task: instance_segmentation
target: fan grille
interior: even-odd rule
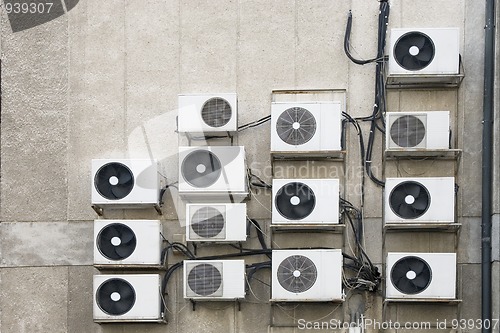
[[[104,312],[109,315],[119,316],[124,314],[131,310],[135,303],[136,297],[134,289],[130,283],[125,280],[117,278],[112,278],[101,284],[96,293],[96,301],[100,309]]]
[[[214,97],[206,101],[203,106],[201,113],[203,121],[208,125],[216,128],[221,127],[227,124],[230,120],[232,116],[232,111],[231,106],[228,101],[222,98],[218,97]]]
[[[305,256],[299,255],[294,255],[286,258],[280,264],[277,271],[277,279],[281,286],[286,290],[293,293],[302,293],[310,289],[315,284],[317,277],[317,270],[313,261]]]
[[[394,48],[394,57],[397,63],[403,68],[407,70],[414,71],[422,70],[432,62],[435,54],[435,48],[432,39],[424,33],[417,31],[412,31],[401,36],[397,41]]]
[[[197,264],[189,270],[187,281],[189,288],[191,292],[188,292],[188,296],[222,296],[222,263],[207,264]]]
[[[134,186],[134,177],[132,171],[124,164],[116,162],[108,163],[99,168],[94,177],[94,184],[96,189],[100,195],[109,200],[119,200],[125,198],[132,190]]]
[[[312,113],[304,108],[300,107],[293,107],[284,111],[277,119],[276,128],[278,136],[285,142],[291,145],[302,145],[311,140],[316,131],[316,121]]]
[[[127,258],[135,251],[136,245],[136,238],[132,229],[126,225],[119,223],[113,223],[104,227],[99,233],[97,237],[97,246],[101,254],[108,259],[113,260],[122,260]]]
[[[414,256],[410,256],[399,259],[393,266],[390,275],[392,283],[397,290],[402,293],[412,295],[420,293],[427,289],[432,280],[432,271],[430,266],[421,258]]]
[[[391,192],[389,201],[390,207],[396,215],[404,219],[415,219],[424,215],[430,207],[431,201],[431,197],[425,186],[415,181],[404,181],[395,186]]]
[[[287,219],[292,220],[302,220],[311,214],[314,210],[316,202],[315,194],[311,188],[305,184],[300,182],[291,182],[280,188],[276,194],[275,201],[275,205],[278,212]]]
[[[192,186],[199,188],[205,188],[214,184],[220,177],[222,170],[221,162],[215,154],[209,151],[203,150],[195,150],[187,155],[182,162],[181,168],[181,172],[183,179]]]
[[[206,206],[196,210],[191,219],[191,228],[194,233],[198,236],[204,238],[224,238],[224,235],[220,235],[225,226],[225,218],[223,214],[220,210],[210,206]],[[222,205],[220,208],[224,208]]]
[[[421,116],[417,117],[412,115],[406,115],[400,116],[392,123],[390,130],[390,136],[392,140],[397,146],[402,147],[408,148],[415,147],[421,145],[426,135],[426,128],[424,124],[425,120],[426,120],[425,116]],[[424,121],[424,122],[420,119],[421,117]]]

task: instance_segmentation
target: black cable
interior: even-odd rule
[[[352,25],[352,13],[353,12],[349,11],[345,34],[344,39],[344,49],[345,53],[350,60],[356,64],[361,65],[371,63],[377,60],[378,56],[375,58],[367,60],[359,60],[355,58],[351,55],[350,48],[350,40]]]
[[[247,129],[250,128],[258,126],[265,123],[265,122],[270,121],[271,117],[270,115],[267,116],[262,118],[256,121],[246,124],[242,125],[238,127],[238,131],[242,131]]]

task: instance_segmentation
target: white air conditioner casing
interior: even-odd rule
[[[94,220],[94,266],[101,268],[109,268],[132,267],[144,268],[149,267],[161,267],[162,237],[161,238],[162,226],[160,220]]]
[[[247,237],[246,228],[246,203],[206,203],[202,204],[186,204],[186,240],[196,242],[240,242],[245,241]]]
[[[241,299],[245,297],[245,264],[244,260],[184,260],[184,298],[188,299],[214,301],[230,300]]]
[[[390,252],[387,254],[386,273],[386,298],[395,299],[455,299],[456,295],[456,253],[402,253]],[[420,262],[425,262],[425,265],[410,266],[402,267],[406,264],[402,262],[395,267],[398,261],[414,257]],[[400,273],[396,273],[398,267],[404,268]],[[414,280],[418,278],[422,281]],[[426,267],[425,270],[420,267]],[[415,268],[421,271],[413,270]],[[417,285],[416,289],[412,289]],[[411,288],[406,290],[403,288]]]
[[[248,183],[245,156],[245,150],[243,146],[204,146],[200,147],[179,147],[179,195],[186,200],[211,202],[221,200],[228,202],[238,200],[242,200],[248,196]]]
[[[145,159],[94,159],[92,162],[92,205],[119,208],[140,208],[143,206],[158,206],[160,186],[157,161]],[[123,184],[120,184],[117,176],[121,176]],[[131,179],[125,175],[132,175]],[[123,190],[125,188],[130,190]],[[128,194],[122,195],[128,192]]]
[[[386,150],[402,150],[406,151],[427,149],[426,150],[448,149],[450,140],[450,115],[449,111],[433,111],[429,112],[386,112],[386,119],[387,126],[386,135]]]
[[[414,29],[402,28],[391,29],[389,59],[389,75],[421,76],[422,75],[454,75],[459,74],[459,28],[418,28]],[[432,42],[434,49],[432,60],[424,68],[411,70],[396,61],[395,48],[401,42],[401,38],[412,33],[421,34],[427,36]],[[417,52],[418,57],[418,48],[409,49],[408,54]]]
[[[385,215],[385,223],[453,223],[455,220],[455,181],[454,177],[415,177],[413,178],[387,178],[384,191],[385,199],[384,213]],[[417,186],[419,190],[418,194],[414,190]]]
[[[272,189],[273,195],[272,220],[272,224],[301,224],[305,223],[314,224],[339,224],[339,179],[273,179]]]
[[[341,150],[341,135],[342,131],[341,108],[341,102],[306,102],[288,103],[276,102],[272,103],[271,114],[271,153],[295,153],[300,154],[313,152],[324,153]]]
[[[342,289],[342,273],[343,261],[342,254],[340,249],[315,249],[311,250],[274,250],[272,253],[272,301],[311,302],[343,301],[344,297]]]
[[[93,280],[93,318],[95,322],[155,322],[159,323],[164,321],[161,311],[161,279],[159,274],[128,274],[126,275],[94,275]],[[123,308],[118,314],[113,307],[109,307],[107,303],[103,303],[106,298],[110,304],[116,301],[122,303]],[[120,286],[127,286],[120,289],[113,285],[115,280],[120,280]],[[127,295],[133,295],[133,302],[132,298]],[[130,289],[133,294],[129,293]]]
[[[178,132],[208,133],[223,132],[233,132],[237,131],[237,95],[234,93],[225,93],[221,94],[187,94],[178,96],[178,105],[179,109],[178,120]],[[214,103],[211,108],[209,103]]]

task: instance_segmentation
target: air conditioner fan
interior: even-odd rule
[[[112,278],[103,283],[98,289],[96,293],[96,300],[98,305],[102,311],[110,315],[118,316],[126,313],[131,310],[135,303],[136,297],[134,289],[127,281],[119,278]]]
[[[423,33],[416,31],[412,31],[401,36],[397,41],[394,47],[394,57],[397,63],[404,69],[414,71],[420,70],[428,66],[433,60],[435,53],[435,48],[432,39]]]
[[[116,162],[112,162],[102,166],[97,172],[94,179],[94,183],[97,190],[102,196],[109,200],[119,200],[125,198],[132,190],[134,186],[134,177],[132,172],[126,165]]]
[[[431,198],[427,189],[420,183],[413,181],[405,181],[395,186],[390,194],[389,203],[390,207],[395,214],[404,219],[414,219],[420,217],[427,211],[430,206]]]
[[[430,285],[432,278],[432,272],[430,266],[425,261],[418,257],[412,256],[408,256],[400,259],[394,264],[390,273],[390,279],[396,289],[405,294],[417,294],[422,292]]]

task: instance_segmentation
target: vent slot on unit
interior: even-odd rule
[[[234,200],[243,200],[248,194],[248,189],[246,172],[245,153],[244,147],[234,146],[206,146],[202,147],[179,147],[179,193],[184,199],[201,200],[224,200],[231,201],[230,198]]]
[[[455,215],[455,182],[453,177],[432,177],[422,178],[387,178],[385,189],[385,224],[398,223],[406,223],[410,224],[419,223],[453,223]]]
[[[184,263],[184,297],[189,299],[204,300],[232,300],[244,298],[245,296],[244,284],[245,280],[245,267],[244,260],[186,260]]]
[[[341,250],[328,250],[274,250],[272,256],[272,301],[310,302],[343,301],[342,284],[342,262],[343,262]]]
[[[160,292],[160,276],[156,274],[130,274],[128,275],[95,275],[93,279],[93,293],[94,297],[93,316],[95,322],[163,322],[160,303],[161,301]]]
[[[179,110],[178,121],[178,132],[184,132],[200,133],[235,132],[237,129],[237,98],[235,93],[226,93],[224,94],[202,94],[180,95],[178,97]]]
[[[272,224],[298,224],[302,223],[333,224],[338,224],[339,220],[339,183],[338,179],[273,179],[273,201]]]
[[[386,134],[386,150],[392,150],[421,152],[427,150],[444,150],[449,149],[450,135],[450,115],[448,111],[432,111],[428,112],[388,112],[386,116],[388,127]]]
[[[92,204],[99,207],[130,208],[139,208],[152,206],[159,207],[159,189],[160,187],[157,162],[154,160],[137,160],[133,159],[121,160],[113,160],[99,159],[97,160],[92,160]]]
[[[186,229],[187,241],[212,242],[238,242],[246,240],[246,203],[238,203],[234,204],[186,204]]]
[[[101,269],[109,268],[128,267],[146,268],[147,267],[161,267],[161,262],[160,258],[162,249],[162,241],[161,236],[162,228],[160,220],[94,220],[94,265]]]
[[[341,151],[341,102],[313,102],[287,103],[275,102],[272,104],[271,117],[271,151],[274,156],[281,157],[289,157],[309,155],[328,156],[333,153]]]
[[[386,273],[388,274],[386,288],[386,297],[394,299],[455,299],[456,295],[456,253],[393,253],[389,252],[387,256],[387,266]]]
[[[402,87],[406,86],[411,87],[416,85],[427,86],[455,86],[459,85],[463,76],[460,74],[459,61],[459,28],[424,28],[412,29],[398,28],[391,30],[389,61],[387,82],[389,87],[393,86]]]

